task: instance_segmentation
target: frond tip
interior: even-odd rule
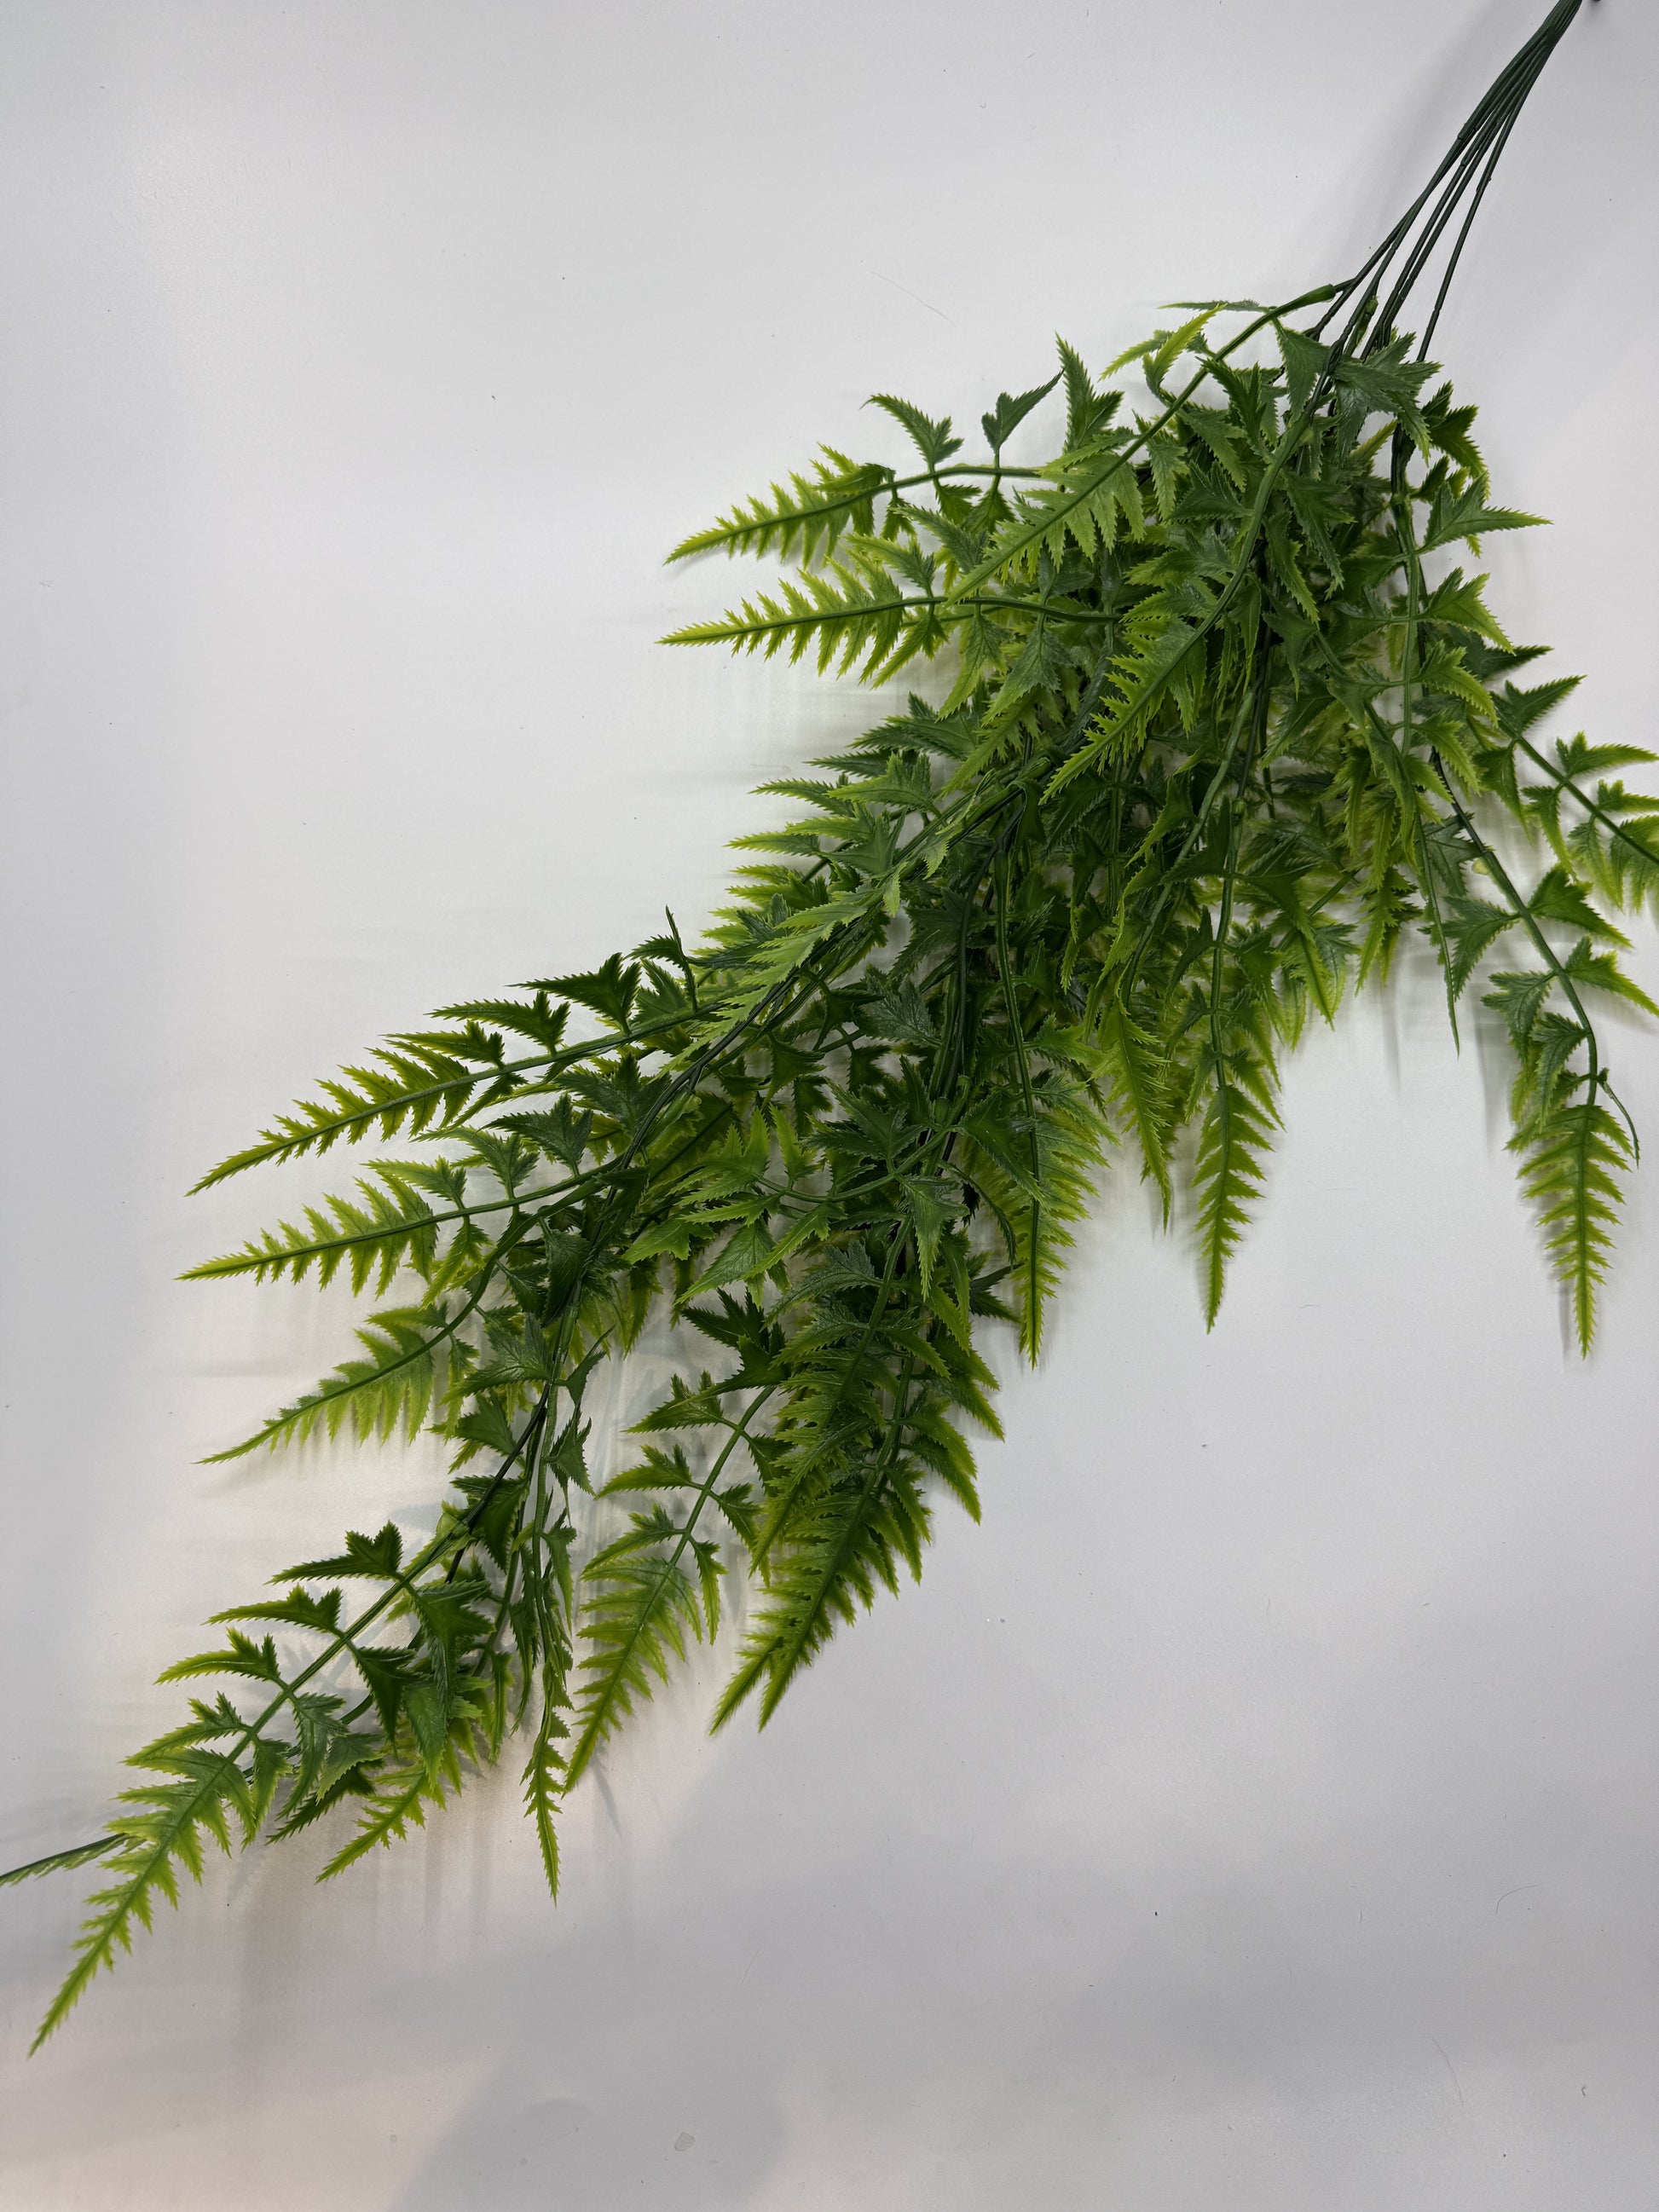
[[[315,1388],[281,1410],[241,1443],[208,1456],[208,1465],[289,1443],[301,1443],[319,1431],[334,1437],[345,1427],[359,1441],[388,1438],[399,1426],[411,1440],[427,1419],[440,1384],[440,1364],[464,1316],[442,1301],[434,1305],[384,1310],[355,1331],[368,1357],[345,1361]]]
[[[283,1763],[281,1751],[258,1742],[246,1768],[234,1753],[208,1747],[212,1736],[228,1734],[234,1714],[226,1723],[207,1723],[159,1740],[130,1762],[168,1778],[124,1792],[112,1826],[116,1838],[112,1849],[82,1855],[101,1856],[111,1879],[88,1900],[91,1908],[76,1946],[76,1956],[31,2045],[31,2054],[55,2033],[101,1970],[113,1968],[117,1949],[131,1952],[135,1925],[150,1929],[157,1899],[178,1906],[179,1870],[200,1883],[206,1843],[230,1853],[234,1825],[245,1847],[257,1832]]]
[[[1275,1117],[1269,1104],[1229,1075],[1218,1080],[1204,1116],[1194,1173],[1194,1187],[1199,1197],[1198,1225],[1204,1273],[1206,1326],[1212,1328],[1223,1302],[1227,1267],[1249,1223],[1249,1210],[1263,1188],[1266,1155],[1271,1147]]]
[[[892,471],[880,464],[859,464],[826,445],[808,475],[792,473],[787,489],[774,483],[769,493],[741,503],[712,526],[684,538],[666,557],[671,563],[708,551],[795,558],[808,565],[818,556],[830,556],[846,530],[867,532],[873,528],[874,502],[892,483]]]
[[[1510,1143],[1521,1156],[1522,1187],[1534,1206],[1552,1267],[1571,1300],[1575,1334],[1581,1353],[1589,1353],[1595,1330],[1597,1293],[1605,1276],[1622,1195],[1622,1180],[1632,1164],[1633,1146],[1626,1126],[1596,1097],[1576,1097],[1558,1105],[1534,1127],[1522,1130]]]

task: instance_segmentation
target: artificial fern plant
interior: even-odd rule
[[[836,1630],[921,1564],[939,1501],[978,1514],[969,1429],[997,1430],[981,1332],[1007,1324],[1035,1359],[1073,1225],[1115,1154],[1160,1194],[1192,1189],[1207,1322],[1264,1183],[1285,1053],[1389,968],[1404,933],[1433,947],[1452,1027],[1472,982],[1502,1015],[1514,1052],[1511,1149],[1586,1351],[1635,1134],[1614,1091],[1595,1013],[1610,998],[1658,1012],[1620,967],[1618,913],[1659,890],[1658,804],[1618,780],[1652,755],[1543,732],[1577,679],[1534,680],[1469,568],[1483,538],[1536,520],[1493,502],[1472,424],[1429,355],[1469,225],[1525,100],[1579,3],[1561,0],[1480,104],[1426,188],[1357,273],[1282,304],[1193,302],[1097,378],[1064,343],[1056,374],[982,416],[983,453],[905,399],[876,397],[916,452],[903,469],[831,449],[675,550],[780,556],[786,580],[669,640],[816,658],[875,685],[943,654],[954,678],[938,707],[914,696],[810,775],[766,787],[800,807],[787,829],[747,837],[731,902],[695,945],[676,926],[596,969],[440,1010],[430,1028],[398,1034],[202,1181],[374,1139],[398,1144],[338,1194],[191,1273],[332,1280],[383,1298],[337,1370],[219,1458],[346,1431],[364,1441],[433,1426],[453,1444],[453,1483],[430,1538],[411,1544],[393,1523],[279,1571],[274,1594],[215,1615],[223,1639],[162,1677],[207,1685],[180,1726],[147,1747],[105,1832],[3,1879],[96,1862],[101,1885],[39,2041],[216,1844],[335,1827],[329,1875],[416,1825],[514,1741],[550,1887],[557,1889],[557,1808],[617,1729],[737,1598],[744,1634],[714,1725],[750,1704],[762,1723]],[[682,1370],[642,1421],[635,1463],[594,1491],[586,1393],[653,1319],[670,1329]],[[1004,461],[1012,433],[1046,406],[1059,451],[1037,468]]]

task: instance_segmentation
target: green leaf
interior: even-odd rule
[[[1659,1005],[1620,969],[1613,953],[1593,951],[1588,940],[1581,940],[1562,963],[1563,972],[1578,985],[1620,997],[1644,1012],[1659,1019]]]
[[[359,1576],[389,1581],[398,1578],[402,1557],[402,1537],[396,1525],[388,1520],[373,1538],[354,1530],[347,1531],[345,1552],[331,1558],[304,1562],[281,1570],[270,1578],[276,1583],[346,1576]]]
[[[1550,969],[1498,974],[1492,978],[1492,988],[1483,1001],[1503,1016],[1517,1051],[1525,1048],[1546,1000],[1555,983],[1555,976]]]
[[[597,969],[586,973],[542,980],[523,988],[535,990],[540,997],[550,993],[586,1006],[617,1030],[626,1029],[642,971],[637,963],[626,962],[621,954],[612,952]]]
[[[1455,568],[1429,596],[1423,605],[1421,617],[1425,622],[1437,622],[1468,629],[1504,647],[1509,641],[1484,603],[1483,588],[1488,579],[1483,575],[1468,583]]]
[[[1540,882],[1528,902],[1532,913],[1540,919],[1564,923],[1592,937],[1606,938],[1619,945],[1627,945],[1629,940],[1591,906],[1583,887],[1561,866],[1552,868]]]
[[[580,1663],[584,1680],[577,1699],[577,1723],[566,1769],[565,1788],[573,1786],[604,1741],[651,1691],[653,1678],[666,1680],[671,1656],[684,1660],[686,1630],[700,1640],[707,1629],[699,1592],[679,1563],[685,1551],[702,1547],[659,1507],[650,1515],[635,1516],[630,1534],[598,1555],[585,1571],[584,1583],[591,1591],[580,1632],[588,1654]]]
[[[1000,394],[994,409],[981,416],[981,427],[994,456],[1000,456],[1002,446],[1024,418],[1060,382],[1060,374],[1013,398],[1006,392]]]
[[[101,1860],[118,1848],[121,1838],[115,1836],[101,1836],[0,1873],[0,1887],[6,1887],[53,1872],[67,1870]]]
[[[688,1299],[734,1281],[750,1279],[766,1272],[773,1262],[775,1247],[763,1218],[739,1229],[728,1241],[714,1261],[684,1295]]]
[[[1089,444],[1106,428],[1121,402],[1121,395],[1116,392],[1097,392],[1080,356],[1062,340],[1057,339],[1067,399],[1067,420],[1065,447],[1068,452]]]
[[[1275,322],[1274,333],[1284,364],[1286,386],[1293,411],[1304,411],[1334,349],[1288,325]]]
[[[307,1206],[304,1230],[285,1222],[232,1253],[187,1269],[181,1279],[205,1279],[250,1273],[258,1281],[288,1277],[298,1282],[314,1268],[319,1284],[326,1285],[343,1265],[355,1291],[362,1291],[374,1276],[382,1293],[402,1265],[428,1273],[435,1259],[441,1218],[410,1185],[435,1170],[380,1162],[371,1171],[384,1188],[363,1177],[356,1184],[361,1203],[332,1195],[322,1201],[326,1212]],[[459,1171],[453,1170],[454,1213],[461,1212]]]
[[[963,445],[961,440],[951,435],[951,423],[948,416],[934,421],[906,400],[889,394],[874,394],[866,404],[883,409],[904,428],[929,469],[939,467]]]
[[[550,1898],[556,1901],[559,1884],[559,1858],[555,1816],[558,1798],[563,1785],[563,1761],[556,1743],[568,1734],[552,1698],[548,1697],[524,1772],[523,1784],[526,1808],[535,1826],[544,1877]]]
[[[1443,929],[1451,956],[1449,982],[1454,998],[1461,995],[1477,964],[1496,939],[1519,919],[1512,911],[1480,900],[1455,896],[1447,901],[1443,909]]]
[[[551,1003],[545,989],[538,989],[530,1003],[511,999],[496,999],[461,1003],[436,1010],[436,1018],[458,1020],[474,1024],[507,1029],[544,1048],[550,1055],[558,1053],[568,1018],[568,1005]]]
[[[344,1069],[341,1078],[323,1083],[321,1101],[301,1102],[263,1133],[259,1142],[222,1161],[191,1188],[198,1193],[254,1166],[326,1151],[338,1141],[355,1142],[374,1131],[385,1139],[402,1130],[416,1136],[434,1124],[450,1127],[471,1103],[514,1088],[521,1071],[545,1064],[546,1054],[512,1063],[488,1054],[481,1035],[469,1040],[465,1036],[428,1042],[410,1038],[371,1054],[369,1062]],[[471,1068],[459,1055],[471,1053],[484,1065]]]
[[[689,1256],[692,1233],[690,1224],[681,1218],[671,1216],[643,1231],[628,1247],[625,1257],[631,1263],[668,1253],[683,1261]]]
[[[1545,519],[1516,510],[1486,507],[1481,489],[1473,485],[1454,495],[1443,493],[1436,498],[1431,507],[1427,533],[1420,542],[1420,550],[1425,552],[1462,540],[1474,542],[1488,532],[1543,526]]]

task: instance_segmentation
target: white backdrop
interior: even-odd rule
[[[324,1071],[443,1001],[585,963],[714,901],[726,837],[769,817],[748,787],[864,726],[866,703],[803,672],[659,649],[661,632],[725,603],[741,571],[659,566],[666,545],[825,440],[886,455],[897,433],[859,405],[877,387],[965,416],[1049,374],[1054,327],[1101,363],[1174,298],[1289,293],[1347,270],[1408,195],[1545,0],[1063,0],[746,4],[11,0],[0,11],[4,206],[5,1219],[4,1863],[95,1832],[120,1757],[179,1709],[150,1679],[283,1559],[384,1517],[429,1516],[440,1462],[428,1450],[198,1465],[339,1357],[346,1305],[332,1293],[176,1285],[176,1271],[338,1180],[338,1158],[184,1202],[185,1185]],[[1298,1055],[1265,1215],[1206,1339],[1191,1258],[1123,1178],[1102,1196],[1037,1376],[1000,1351],[1009,1443],[984,1453],[985,1527],[945,1516],[925,1582],[838,1640],[764,1735],[702,1733],[725,1651],[694,1668],[572,1807],[556,1911],[506,1773],[399,1851],[317,1891],[321,1839],[220,1868],[35,2061],[23,2054],[77,1915],[78,1877],[0,1894],[0,2202],[9,2208],[784,2212],[1108,2206],[1130,2212],[1621,2212],[1652,2203],[1656,2100],[1656,1183],[1638,1182],[1594,1359],[1574,1359],[1503,1148],[1504,1064],[1479,1024],[1456,1061],[1422,975]],[[1652,739],[1656,15],[1637,0],[1603,0],[1571,30],[1510,146],[1439,347],[1481,422],[1499,496],[1556,524],[1487,549],[1513,634],[1553,641],[1596,737]],[[1620,1082],[1659,1142],[1659,1050],[1620,1029]]]

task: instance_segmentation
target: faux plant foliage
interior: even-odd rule
[[[799,809],[786,829],[748,836],[731,902],[695,947],[676,927],[593,970],[439,1011],[432,1028],[397,1035],[203,1180],[379,1138],[397,1152],[195,1275],[334,1279],[380,1298],[350,1359],[220,1458],[342,1431],[365,1441],[433,1426],[453,1444],[453,1484],[430,1538],[412,1543],[393,1525],[281,1570],[271,1594],[215,1616],[221,1639],[163,1676],[203,1685],[181,1726],[145,1747],[106,1833],[5,1878],[97,1862],[101,1882],[42,2039],[215,1844],[333,1828],[328,1875],[408,1831],[514,1742],[550,1888],[559,1802],[692,1640],[714,1637],[737,1584],[744,1633],[714,1724],[750,1704],[762,1723],[836,1630],[920,1565],[939,1504],[978,1514],[969,1431],[997,1429],[981,1332],[1008,1324],[1034,1358],[1073,1226],[1109,1161],[1190,1200],[1207,1320],[1265,1182],[1285,1054],[1421,934],[1440,965],[1452,1027],[1471,988],[1500,1012],[1514,1051],[1512,1150],[1586,1350],[1633,1138],[1596,1019],[1610,1000],[1657,1012],[1622,969],[1617,915],[1659,890],[1659,805],[1620,781],[1651,755],[1544,732],[1576,678],[1539,679],[1486,599],[1480,541],[1536,520],[1494,503],[1472,424],[1426,352],[1467,228],[1531,85],[1577,9],[1563,0],[1483,100],[1428,188],[1357,275],[1285,304],[1191,303],[1098,379],[1062,343],[1056,375],[982,416],[983,453],[904,399],[877,397],[917,454],[903,469],[834,450],[677,549],[782,556],[788,577],[672,640],[815,658],[876,685],[940,654],[955,679],[937,707],[914,696],[811,775],[767,787]],[[656,1320],[684,1355],[625,1471],[594,1489],[585,1401],[595,1372]],[[1002,455],[1025,418],[1055,422],[1054,459],[1015,468]],[[1431,265],[1438,285],[1414,340],[1405,318]]]

